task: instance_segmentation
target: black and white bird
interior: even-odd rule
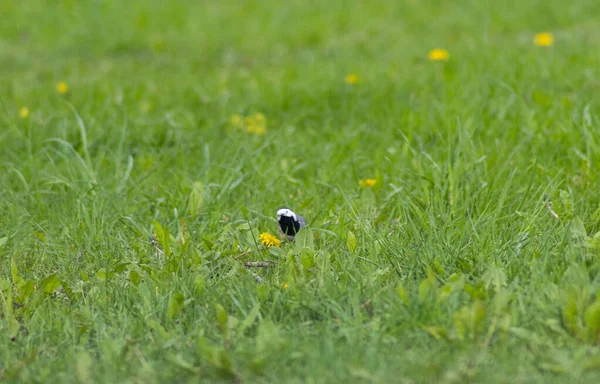
[[[289,241],[293,241],[296,235],[301,229],[307,225],[305,218],[301,216],[296,214],[291,210],[287,208],[282,208],[277,211],[277,218],[279,229],[281,235],[285,235]]]

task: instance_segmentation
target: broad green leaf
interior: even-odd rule
[[[176,292],[169,297],[168,306],[168,317],[172,319],[176,316],[183,310],[184,306],[184,301],[185,303],[184,297],[180,292]]]
[[[269,297],[270,290],[268,286],[265,284],[257,284],[256,287],[256,292],[257,296],[261,302],[265,302]]]
[[[42,242],[45,242],[46,240],[46,235],[44,233],[36,231],[35,233],[34,231],[35,236]]]
[[[107,275],[104,269],[105,268],[102,268],[98,270],[96,274],[96,277],[101,280],[105,280]]]
[[[587,239],[588,239],[586,231],[582,221],[579,217],[574,217],[571,224],[570,228],[571,238],[575,247],[583,247],[588,244]]]
[[[479,300],[473,302],[471,306],[464,306],[454,313],[454,325],[456,334],[459,339],[469,338],[474,340],[483,330],[485,315],[485,309]]]
[[[303,267],[304,271],[307,271],[315,266],[315,257],[314,252],[310,249],[306,248],[302,250],[301,255],[301,263]]]
[[[436,272],[441,276],[445,276],[445,270],[441,263],[440,262],[437,258],[433,260],[433,266]]]
[[[91,370],[93,363],[92,359],[88,352],[84,351],[80,351],[76,356],[76,374],[79,381],[83,383],[91,382]]]
[[[264,351],[276,349],[282,342],[282,338],[281,333],[279,327],[272,322],[265,320],[260,322],[257,333],[256,342],[256,348],[258,353],[264,352]]]
[[[585,317],[585,325],[591,342],[597,342],[600,335],[600,301],[595,301],[586,309],[584,319]]]
[[[468,330],[469,314],[469,309],[467,306],[463,306],[457,311],[455,313],[453,317],[454,323],[454,327],[457,338],[461,340],[465,338],[467,334]]]
[[[492,287],[495,292],[499,292],[502,288],[506,286],[507,279],[504,271],[500,268],[493,265],[490,265],[487,271],[481,279],[486,283],[486,289]]]
[[[192,364],[186,361],[182,356],[176,355],[169,355],[167,359],[176,366],[194,374],[198,374],[200,373],[200,369]]]
[[[228,327],[228,314],[224,307],[220,304],[216,304],[216,313],[217,323],[221,331],[225,337],[227,337]]]
[[[12,285],[10,281],[5,279],[0,278],[0,292],[12,290]]]
[[[448,278],[444,286],[440,289],[439,296],[439,300],[444,300],[456,292],[462,291],[464,287],[464,277],[459,273],[455,273]]]
[[[66,282],[63,280],[59,280],[59,282],[60,286],[65,293],[69,296],[72,296],[73,292],[73,290],[71,286]]]
[[[119,264],[114,267],[115,272],[118,274],[122,273],[130,263],[128,262],[124,262]]]
[[[16,262],[14,258],[12,258],[11,261],[11,275],[13,283],[14,284],[18,285],[19,284],[22,282],[22,278],[20,277]]]
[[[309,228],[305,227],[296,234],[294,241],[294,245],[295,249],[299,251],[304,248],[308,248],[314,251],[314,238],[312,230]]]
[[[204,203],[205,191],[205,187],[203,183],[199,181],[193,182],[191,193],[190,191],[188,206],[188,213],[194,216],[200,214]]]
[[[350,231],[348,231],[347,238],[347,246],[350,252],[354,253],[356,249],[357,245],[357,243],[356,236]]]
[[[8,336],[11,340],[12,339],[16,338],[20,330],[21,325],[20,324],[13,316],[10,316],[8,320]]]
[[[449,340],[449,338],[446,330],[445,329],[438,326],[432,326],[420,325],[423,330],[424,330],[437,340]]]
[[[162,227],[159,222],[154,221],[153,225],[155,232],[156,237],[159,243],[163,248],[164,253],[167,257],[171,256],[170,248],[171,236],[169,232],[168,227]]]
[[[182,252],[188,249],[189,243],[190,235],[187,229],[187,226],[183,217],[179,217],[179,231],[176,239],[177,243],[181,245]]]
[[[570,218],[573,216],[573,205],[570,193],[569,192],[564,190],[560,190],[559,195],[561,204],[564,210],[564,212],[560,212],[561,217]]]
[[[600,366],[600,356],[596,355],[597,356],[592,356],[585,360],[583,364],[583,368],[586,370],[597,370]]]
[[[40,289],[47,294],[50,294],[54,292],[60,286],[60,282],[56,274],[51,274],[43,280],[41,284]]]
[[[8,242],[8,238],[7,236],[3,236],[5,237],[0,238],[0,248],[1,248]]]
[[[435,276],[431,268],[428,265],[428,277],[422,281],[419,286],[419,300],[422,302],[435,290],[436,286],[436,281]]]
[[[245,220],[248,220],[249,216],[248,213],[249,213],[247,208],[243,205],[240,208],[240,209]]]
[[[218,365],[219,369],[217,370],[217,374],[222,378],[230,380],[237,376],[234,371],[232,362],[227,353],[226,349],[219,349],[217,356]]]
[[[270,255],[274,257],[276,259],[282,259],[284,256],[285,258],[285,253],[284,249],[277,247],[268,247],[267,249]]]
[[[409,304],[409,299],[407,294],[406,291],[401,283],[399,283],[397,287],[397,292],[404,305],[408,306]]]
[[[164,238],[164,231],[160,223],[159,223],[155,221],[153,223],[154,233],[156,237],[159,242],[162,242]]]
[[[194,291],[197,296],[201,296],[205,291],[206,286],[206,282],[204,276],[200,275],[197,275],[194,280]]]
[[[600,250],[600,232],[597,232],[593,237],[591,243],[591,245],[594,249],[599,250]]]
[[[202,240],[206,249],[208,250],[212,250],[215,246],[215,244],[213,240],[207,235],[203,235],[202,238]]]
[[[259,317],[260,313],[260,304],[256,303],[245,318],[240,324],[238,330],[240,334],[243,334],[245,330],[251,327],[256,321]]]
[[[30,280],[29,280],[21,287],[20,292],[20,299],[25,299],[29,297],[35,290],[35,285],[34,281]]]
[[[241,231],[246,231],[250,230],[250,224],[248,222],[244,222],[236,226],[236,230]]]
[[[133,270],[132,269],[129,273],[129,279],[132,284],[136,286],[138,286],[141,281],[141,279],[140,275],[137,271]]]

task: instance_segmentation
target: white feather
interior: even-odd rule
[[[277,217],[278,219],[283,216],[288,217],[292,217],[296,222],[297,220],[297,216],[294,212],[287,208],[282,208],[277,211]]]

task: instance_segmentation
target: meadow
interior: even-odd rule
[[[600,140],[599,129],[600,3],[596,0],[559,1],[315,0],[99,1],[1,0],[0,5],[0,381],[36,383],[106,382],[131,383],[195,382],[358,383],[544,383],[600,381]],[[277,241],[276,212],[280,207],[289,207],[309,222],[293,243]],[[256,261],[268,262],[269,267],[246,267]]]

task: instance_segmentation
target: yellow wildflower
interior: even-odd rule
[[[535,45],[543,47],[548,47],[554,44],[554,38],[552,34],[547,32],[543,32],[535,35],[533,40]]]
[[[281,283],[280,285],[283,289],[287,289],[289,288],[289,284],[284,282],[285,283]]]
[[[255,134],[259,135],[263,135],[266,133],[266,129],[264,125],[260,125],[256,124],[254,125],[250,125],[246,126],[246,132]]]
[[[360,180],[359,183],[362,188],[370,187],[371,188],[375,186],[377,182],[377,180],[376,179],[372,179],[366,178],[368,179]]]
[[[437,48],[432,50],[428,53],[428,56],[429,60],[436,61],[445,61],[449,59],[449,53],[448,51],[444,49]]]
[[[61,81],[62,82],[57,83],[56,88],[57,92],[60,94],[66,94],[68,91],[68,86],[65,82]]]
[[[281,243],[281,241],[276,237],[270,234],[265,232],[266,233],[262,233],[259,235],[259,239],[263,245],[270,247],[280,247]]]
[[[344,78],[345,83],[353,85],[358,83],[359,81],[359,77],[355,74],[349,74]]]
[[[254,116],[254,121],[258,124],[265,124],[265,116],[261,113],[256,113]]]
[[[260,135],[264,135],[266,132],[266,120],[265,116],[261,113],[255,113],[257,114],[247,116],[245,117],[238,114],[235,114],[231,117],[230,122],[234,127],[242,129],[249,133]]]
[[[29,115],[30,112],[28,108],[26,107],[21,107],[19,110],[19,115],[22,119],[26,119]]]
[[[240,128],[243,127],[243,120],[242,116],[238,114],[235,114],[231,117],[230,122],[233,126]]]

